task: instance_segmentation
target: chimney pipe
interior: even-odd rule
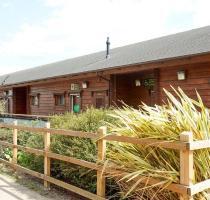
[[[106,50],[106,59],[110,57],[110,44],[109,37],[107,37],[106,46],[107,47]]]

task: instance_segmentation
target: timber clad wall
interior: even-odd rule
[[[150,105],[151,102],[150,101],[149,91],[143,86],[136,87],[135,85],[135,81],[136,79],[143,80],[144,78],[149,77],[150,73],[144,73],[138,74],[140,73],[136,73],[134,74],[130,74],[117,76],[116,81],[116,96],[117,100],[123,100],[126,104],[131,105],[135,107],[137,107],[143,102],[149,105]]]
[[[43,83],[31,83],[30,86],[26,84],[19,87],[13,87],[13,98],[11,97],[11,107],[13,107],[13,113],[18,113],[25,114],[26,110],[28,114],[41,115],[45,115],[57,113],[63,113],[71,110],[70,95],[71,94],[79,93],[71,91],[71,84],[79,84],[81,86],[83,81],[88,82],[88,88],[79,90],[80,96],[80,102],[81,110],[93,105],[95,107],[102,104],[106,106],[115,105],[115,101],[118,105],[120,104],[118,100],[122,100],[129,105],[136,107],[142,102],[144,102],[149,105],[160,104],[165,100],[165,95],[162,88],[165,88],[171,92],[170,84],[175,88],[180,87],[192,98],[196,98],[195,88],[199,92],[206,106],[210,108],[210,62],[192,64],[192,59],[190,60],[185,60],[185,64],[181,63],[177,60],[173,62],[174,67],[169,65],[170,61],[161,63],[165,65],[157,69],[157,64],[153,64],[153,69],[148,70],[142,69],[142,66],[131,66],[125,71],[124,69],[113,71],[111,75],[107,72],[105,78],[95,74],[87,76],[81,74],[76,77],[66,77],[65,80],[59,78]],[[143,81],[148,78],[155,79],[155,85],[154,89],[150,94],[148,89],[143,85]],[[55,106],[55,94],[65,94],[65,105],[59,106]],[[32,95],[39,94],[39,105],[33,105],[29,104],[29,94]],[[177,72],[183,69],[186,73],[186,80],[181,81],[177,79]],[[136,87],[135,80],[141,80],[141,86]],[[9,87],[5,90],[11,90],[12,87]]]
[[[161,90],[160,95],[160,99],[165,99],[165,95],[162,88],[164,88],[170,91],[171,91],[170,85],[171,85],[176,88],[181,87],[186,93],[188,95],[192,98],[196,98],[196,93],[195,91],[196,89],[201,96],[206,106],[210,108],[210,63],[199,63],[201,64],[197,64],[185,65],[181,67],[174,67],[160,68],[160,88]],[[177,80],[177,71],[180,70],[185,70],[186,72],[186,80],[180,81]]]
[[[53,83],[47,84],[33,85],[31,86],[30,91],[31,94],[35,93],[39,93],[40,95],[40,101],[39,106],[34,106],[30,105],[30,113],[33,114],[45,115],[49,114],[58,113],[62,113],[68,111],[70,111],[70,99],[69,95],[71,92],[70,88],[71,84],[71,83],[78,84],[81,86],[83,80],[85,79],[77,80],[79,79],[75,80],[63,81],[58,81]],[[86,89],[82,89],[81,92],[81,109],[85,109],[87,106],[94,105],[95,103],[95,99],[94,97],[95,93],[107,91],[109,87],[109,82],[98,77],[92,77],[94,78],[89,78],[84,80],[88,82],[88,88]],[[66,101],[64,106],[57,106],[55,105],[54,94],[58,94],[59,93],[65,93],[65,97]],[[109,100],[108,96],[105,96],[105,103],[107,107],[109,104]]]

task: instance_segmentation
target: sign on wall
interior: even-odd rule
[[[72,83],[71,86],[71,91],[79,91],[80,89],[80,88],[79,84],[76,84]]]

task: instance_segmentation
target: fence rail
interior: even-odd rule
[[[7,118],[5,117],[20,119],[32,119],[37,120],[35,119],[40,119],[48,121],[52,116],[40,115],[34,115],[20,114],[4,113],[0,113],[0,117]]]
[[[0,128],[4,128],[13,129],[13,144],[6,141],[0,141],[0,145],[12,148],[13,154],[12,162],[0,159],[1,162],[23,172],[44,180],[44,186],[49,189],[50,183],[54,184],[81,195],[89,199],[96,199],[100,200],[105,199],[105,173],[116,173],[116,170],[110,167],[105,168],[100,163],[106,159],[106,142],[109,141],[123,142],[128,143],[165,148],[177,150],[180,152],[180,184],[173,183],[163,187],[179,194],[181,200],[192,200],[194,195],[207,189],[210,188],[210,179],[204,181],[199,183],[193,184],[194,173],[193,168],[193,151],[206,148],[210,148],[210,140],[198,141],[193,141],[193,136],[191,132],[184,132],[180,134],[180,141],[165,141],[153,139],[140,139],[132,137],[113,135],[107,135],[106,127],[102,127],[95,133],[87,133],[78,131],[74,131],[50,128],[50,124],[46,121],[46,128],[40,128],[21,126],[15,121],[13,125],[0,123]],[[94,194],[72,185],[56,179],[50,176],[51,168],[51,159],[54,159],[74,164],[97,171],[97,193]],[[50,152],[50,140],[51,134],[57,134],[66,136],[95,139],[97,145],[98,153],[97,158],[98,162],[96,163],[83,160]],[[32,154],[44,156],[44,174],[33,171],[23,167],[17,164],[17,154],[18,150],[24,151]],[[18,134],[19,130],[37,133],[44,134],[44,149],[42,150],[22,146],[17,144]],[[153,185],[161,182],[161,180],[150,178],[149,177],[141,180],[149,185]],[[121,173],[126,175],[126,171]]]

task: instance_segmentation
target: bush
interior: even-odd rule
[[[12,130],[10,130],[6,128],[0,128],[0,140],[10,142],[8,143],[12,143],[13,141],[13,137]],[[12,158],[12,152],[11,148],[8,148],[4,146],[0,145],[0,157],[2,158],[10,161]]]
[[[55,115],[50,118],[51,126],[52,128],[61,129],[67,129],[79,131],[90,132],[96,132],[100,126],[106,125],[107,122],[111,122],[114,123],[112,117],[107,114],[113,111],[108,110],[89,108],[85,112],[78,114],[66,113],[63,115]],[[73,157],[84,160],[92,162],[96,162],[96,157],[97,151],[96,146],[96,142],[89,139],[85,139],[74,137],[65,136],[59,135],[51,135],[51,151],[55,153]],[[96,171],[92,169],[92,171],[82,167],[67,163],[55,160],[52,160],[52,176],[65,181],[77,186],[85,189],[92,192],[96,192]],[[18,163],[22,166],[43,173],[43,160],[44,162],[43,156],[37,156],[33,154],[22,152],[24,151],[18,151]],[[38,134],[25,131],[18,131],[18,144],[20,145],[29,147],[37,149],[44,149],[43,136]],[[0,140],[6,140],[12,143],[12,134],[11,130],[5,129],[0,129]],[[11,149],[0,149],[1,157],[11,160],[12,156],[12,152]],[[111,192],[112,182],[110,180],[108,187]]]
[[[90,108],[85,111],[85,112],[78,114],[67,113],[64,115],[56,115],[51,118],[50,123],[51,121],[51,126],[52,128],[63,129],[75,130],[76,131],[91,132],[95,133],[98,129],[101,126],[106,125],[107,122],[112,122],[113,124],[113,118],[108,115],[112,111],[99,109]],[[96,161],[96,142],[91,140],[92,139],[83,139],[75,137],[71,137],[59,135],[54,135],[52,138],[51,150],[56,153],[58,153],[70,156],[89,161]]]
[[[18,154],[18,162],[20,165],[35,171],[42,173],[44,172],[44,157],[42,156],[38,156],[34,154],[28,153],[21,151],[19,151]],[[19,138],[18,143],[23,146],[31,147],[31,148],[43,150],[44,148],[43,135],[41,135],[34,133],[24,132],[20,132],[19,134]]]
[[[96,132],[100,126],[103,126],[107,124],[107,122],[112,122],[112,123],[116,120],[111,117],[111,116],[107,115],[113,111],[109,110],[101,109],[96,109],[92,107],[90,108],[88,108],[85,112],[79,113],[81,114],[66,113],[63,115],[53,115],[50,121],[53,128],[60,128],[72,130],[88,132]]]
[[[54,128],[68,129],[72,130],[88,132],[96,132],[100,126],[106,125],[107,122],[111,122],[114,123],[112,117],[107,114],[112,112],[108,110],[89,108],[85,112],[78,114],[67,113],[64,115],[56,115],[51,118],[51,127]],[[60,154],[74,157],[80,159],[92,162],[96,162],[96,152],[97,154],[96,146],[96,142],[89,139],[83,139],[74,137],[70,137],[58,135],[54,135],[52,141],[51,146],[51,150],[56,153]],[[91,171],[87,169],[82,167],[69,164],[63,163],[59,161],[53,161],[53,175],[57,178],[65,180],[79,187],[83,188],[92,192],[96,192],[96,171]]]

